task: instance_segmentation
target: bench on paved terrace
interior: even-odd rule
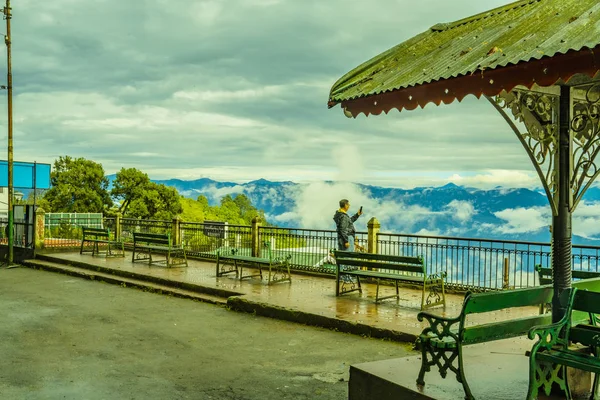
[[[566,367],[587,371],[595,374],[592,389],[592,398],[596,398],[595,394],[597,390],[600,371],[600,362],[598,351],[600,347],[600,328],[597,324],[596,314],[600,313],[600,293],[576,288],[564,290],[560,299],[561,303],[566,306],[566,313],[560,322],[531,328],[528,335],[530,339],[539,338],[528,353],[530,362],[530,378],[527,399],[532,400],[537,398],[539,389],[543,389],[546,395],[550,395],[552,388],[555,384],[564,392],[566,399],[572,399]]]
[[[148,261],[149,265],[154,264],[161,264],[165,263],[167,267],[182,265],[188,266],[186,254],[183,245],[176,245],[172,244],[170,234],[161,234],[151,233],[133,232],[133,245],[132,262],[143,261]],[[166,260],[153,260],[153,253],[165,253]]]
[[[540,285],[552,285],[553,281],[552,274],[552,268],[544,267],[540,264],[536,264],[534,268],[538,275],[538,280]],[[572,279],[579,281],[584,279],[599,278],[600,276],[600,272],[593,271],[577,270],[572,269]],[[540,313],[551,312],[551,303],[540,304]]]
[[[102,244],[107,246],[106,257],[115,256],[125,257],[124,249],[124,245],[122,241],[112,240],[110,237],[110,232],[108,228],[100,228],[82,227],[82,237],[80,250],[80,254],[91,252],[93,256],[100,253],[99,250],[99,245]],[[85,244],[91,244],[91,250],[84,250]]]
[[[267,284],[285,281],[291,282],[290,264],[291,254],[286,257],[278,258],[272,255],[270,244],[264,241],[263,248],[267,250],[268,257],[256,257],[239,254],[238,250],[234,248],[227,251],[221,250],[217,251],[216,269],[216,276],[219,277],[231,273],[235,273],[240,280],[248,278],[257,277],[263,278],[262,270],[262,266],[268,266],[269,274]],[[254,274],[243,275],[243,268],[244,264],[248,264],[259,270],[258,273]]]
[[[421,310],[446,304],[444,284],[445,273],[427,275],[426,268],[422,257],[396,256],[334,250],[334,256],[336,263],[336,296],[355,291],[362,293],[361,278],[373,278],[377,281],[376,297],[375,302],[390,298],[399,298],[398,282],[403,282],[422,285]],[[391,280],[395,282],[395,295],[379,297],[380,280]],[[356,277],[356,283],[345,279],[344,275]],[[347,267],[357,267],[355,270]],[[362,267],[367,269],[357,269]]]
[[[453,372],[463,387],[466,399],[473,399],[463,368],[463,346],[487,342],[521,336],[525,336],[532,327],[551,322],[551,314],[534,315],[515,319],[467,326],[467,317],[472,314],[484,313],[526,306],[536,306],[551,301],[553,294],[553,289],[551,285],[506,291],[479,293],[467,293],[464,299],[461,312],[457,317],[451,318],[437,315],[426,312],[420,312],[417,317],[419,321],[426,320],[429,324],[418,337],[417,342],[421,349],[422,357],[422,364],[416,384],[424,385],[425,373],[430,371],[432,367],[437,367],[441,376],[445,378],[448,371]]]

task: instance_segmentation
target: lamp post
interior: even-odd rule
[[[14,216],[12,207],[13,199],[13,130],[12,107],[12,83],[11,60],[11,13],[10,0],[6,0],[6,4],[3,11],[4,17],[6,21],[6,26],[5,43],[7,47],[7,89],[8,97],[7,101],[8,109],[8,256],[7,263],[9,267],[13,262],[13,253],[14,239],[13,224]]]

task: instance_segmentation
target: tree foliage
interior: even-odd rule
[[[262,224],[266,225],[264,211],[256,209],[252,204],[249,198],[243,194],[239,194],[234,197],[227,195],[221,199],[220,205],[216,206],[210,206],[208,199],[204,196],[199,196],[195,201],[191,199],[183,199],[183,211],[181,215],[182,220],[192,222],[202,222],[206,220],[210,220],[227,222],[232,225],[251,225],[253,218],[257,216],[261,218]]]
[[[93,161],[82,158],[73,158],[69,156],[62,156],[54,162],[54,167],[51,173],[51,188],[45,192],[41,205],[49,211],[58,212],[83,213],[87,212],[100,213],[108,209],[112,204],[108,189],[109,180],[105,177],[102,165]]]
[[[150,180],[148,175],[134,168],[122,168],[116,175],[111,192],[111,195],[120,203],[119,210],[124,217],[131,218],[154,219],[167,220],[173,218],[182,212],[182,208],[180,196],[176,189],[162,184],[158,184]]]

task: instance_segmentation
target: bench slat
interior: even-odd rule
[[[540,325],[548,324],[552,322],[551,314],[542,314],[529,317],[486,324],[463,328],[462,337],[462,344],[473,344],[510,338],[525,335],[532,327]]]
[[[405,264],[415,264],[422,265],[423,263],[419,257],[397,256],[366,253],[351,252],[336,250],[335,249],[334,254],[336,259],[342,260],[353,259],[370,260],[380,262],[387,262]]]
[[[227,259],[240,261],[253,262],[258,262],[268,264],[271,262],[269,259],[255,257],[247,256],[227,255],[219,255],[219,258],[223,259]]]
[[[574,351],[566,350],[548,350],[550,351],[538,352],[536,355],[537,360],[555,363],[582,370],[591,372],[600,373],[600,359],[593,356]]]
[[[578,270],[572,269],[572,279],[585,279],[596,278],[600,277],[600,272],[590,271]],[[538,273],[540,277],[540,283],[545,284],[552,283],[552,268],[548,268],[542,267],[544,268],[537,268]]]
[[[414,276],[399,274],[370,271],[366,271],[354,270],[352,271],[341,271],[341,273],[345,274],[363,276],[385,279],[401,280],[415,282],[423,282],[424,278],[423,276]]]
[[[569,340],[576,343],[580,343],[586,345],[596,346],[600,346],[600,327],[596,326],[580,324],[571,328],[569,335]]]
[[[593,292],[584,290],[578,290],[573,301],[573,310],[582,311],[596,314],[600,314],[600,303],[598,300],[600,296],[597,292]]]
[[[544,304],[552,301],[553,289],[550,285],[537,287],[507,291],[471,294],[467,298],[463,307],[463,312],[466,316],[468,314],[490,312],[508,308],[528,306]]]
[[[394,264],[383,262],[368,261],[356,259],[336,259],[337,265],[350,266],[354,266],[372,268],[393,270],[411,272],[424,274],[424,270],[423,266],[408,265],[402,264]]]

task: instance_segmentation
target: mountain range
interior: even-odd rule
[[[412,234],[541,242],[547,243],[550,239],[551,212],[544,191],[521,188],[497,188],[486,190],[459,186],[451,183],[438,187],[418,187],[411,189],[392,188],[352,183],[327,181],[305,184],[288,181],[276,182],[261,179],[245,183],[221,182],[206,178],[194,180],[167,179],[152,181],[176,188],[182,196],[195,199],[201,195],[206,196],[211,204],[217,204],[223,196],[244,193],[257,208],[264,210],[268,221],[278,226],[311,229],[335,229],[332,217],[341,198],[348,198],[351,202],[351,212],[355,212],[362,204],[365,215],[356,222],[357,230],[366,230],[366,222],[373,217],[379,220],[382,232]],[[588,190],[573,217],[573,243],[578,244],[600,245],[600,203],[600,188],[593,187]],[[108,177],[112,183],[114,175]]]

